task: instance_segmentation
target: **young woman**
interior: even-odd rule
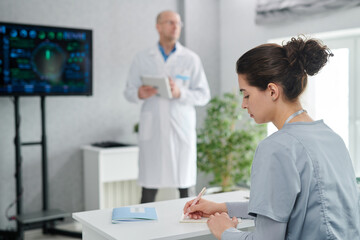
[[[251,117],[259,124],[271,122],[278,128],[277,132],[268,137],[259,144],[254,157],[252,168],[250,198],[249,202],[237,202],[217,203],[202,199],[195,205],[190,207],[192,201],[186,202],[183,213],[190,212],[189,216],[195,219],[205,216],[209,217],[208,226],[217,239],[297,239],[349,239],[347,240],[360,239],[360,197],[351,160],[347,149],[342,139],[327,126],[322,120],[314,121],[302,107],[298,99],[306,88],[308,75],[315,75],[326,63],[332,52],[318,40],[299,37],[292,39],[284,45],[270,44],[261,45],[247,52],[237,61],[236,66],[240,90],[243,95],[242,107],[247,110]],[[243,232],[236,229],[237,221],[235,217],[254,217],[256,226],[254,232]],[[334,97],[336,97],[336,86],[334,86]]]

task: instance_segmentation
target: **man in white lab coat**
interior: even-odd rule
[[[194,106],[207,104],[210,99],[210,92],[201,61],[198,55],[183,46],[178,41],[182,25],[180,17],[175,11],[164,11],[159,14],[156,20],[156,28],[159,34],[159,42],[153,47],[137,54],[130,69],[124,94],[128,101],[142,104],[139,128],[139,177],[138,182],[142,189],[142,196],[141,203],[154,201],[158,188],[169,187],[179,188],[180,197],[188,197],[190,189],[195,186],[197,169],[196,162],[196,114]],[[169,76],[170,85],[173,98],[169,99],[156,96],[157,89],[142,85],[141,79],[142,75],[151,76]]]

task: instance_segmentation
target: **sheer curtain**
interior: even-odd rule
[[[352,7],[360,6],[360,0],[257,0],[256,13],[256,20],[255,20],[257,24],[264,24],[274,22],[287,20],[291,20],[295,18],[304,17],[315,14],[320,13],[327,13],[331,11],[335,11]]]

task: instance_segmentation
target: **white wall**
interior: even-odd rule
[[[219,3],[222,1],[216,0],[185,0],[184,12],[185,36],[184,40],[186,44],[197,52],[202,60],[211,91],[211,95],[214,96],[220,92],[221,81],[220,76],[220,36],[219,32],[220,26],[219,12],[220,14]],[[211,175],[206,175],[202,172],[198,172],[196,192],[199,192],[204,186],[208,186],[209,179],[213,179]],[[197,125],[201,126],[206,115],[206,107],[197,107]]]
[[[140,50],[156,44],[158,37],[155,27],[155,19],[158,12],[169,9],[177,11],[180,0],[103,0],[58,0],[54,1],[44,0],[0,0],[0,21],[93,29],[93,58],[94,62],[93,79],[93,97],[48,97],[46,101],[49,171],[49,207],[61,209],[68,212],[81,211],[83,207],[83,182],[81,146],[94,142],[106,140],[116,140],[128,143],[136,143],[136,135],[132,133],[133,125],[138,122],[140,106],[128,103],[123,96],[127,73],[134,55]],[[9,98],[1,97],[0,102],[0,229],[15,225],[5,219],[5,210],[15,198],[15,161],[13,140],[14,136],[14,114],[13,105]],[[22,156],[24,213],[41,210],[40,147],[32,147],[23,147]],[[191,34],[199,34],[189,28],[202,25],[201,40],[214,39],[205,46],[214,49],[215,60],[219,58],[218,29],[211,29],[209,23],[219,24],[217,20],[198,22],[194,24],[189,16],[187,24],[190,32],[187,46],[200,55],[211,86],[215,86],[220,74],[218,62],[206,59],[209,53]],[[22,97],[20,101],[22,142],[40,141],[40,106],[38,97]],[[190,2],[185,5],[194,14],[206,14],[209,10],[212,14],[218,9],[217,0],[209,0],[203,7],[199,1],[190,9]],[[14,206],[8,214],[12,215],[16,212]],[[216,93],[218,87],[211,92]],[[188,31],[185,25],[184,31]]]
[[[360,25],[360,7],[352,9],[335,12],[330,14],[321,14],[314,16],[268,25],[262,25],[260,26],[255,24],[255,6],[257,1],[239,0],[225,0],[220,2],[220,30],[221,42],[220,46],[221,62],[221,92],[237,90],[237,76],[235,72],[235,64],[238,58],[248,50],[258,45],[265,43],[270,39],[291,36],[295,36],[299,34],[310,34],[320,32],[324,32],[350,28],[358,28]]]

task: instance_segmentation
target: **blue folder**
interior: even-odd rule
[[[117,208],[114,208],[112,214],[112,223],[129,222],[138,221],[157,220],[157,216],[156,209],[153,207],[121,207]]]

